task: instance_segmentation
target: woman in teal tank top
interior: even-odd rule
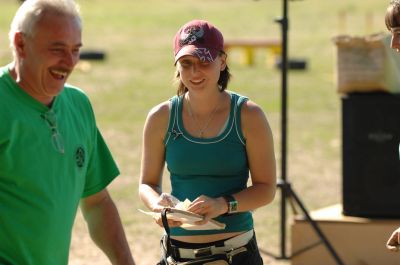
[[[270,203],[274,198],[276,186],[275,159],[272,134],[267,119],[259,106],[245,97],[227,90],[230,75],[226,60],[227,56],[223,50],[223,37],[220,31],[207,21],[193,20],[184,25],[177,33],[174,40],[175,63],[178,86],[177,96],[154,107],[149,113],[144,127],[141,175],[139,191],[142,200],[148,208],[155,212],[164,212],[154,219],[158,225],[165,228],[166,234],[163,240],[162,248],[163,258],[160,264],[173,264],[173,262],[191,262],[188,264],[204,264],[217,260],[222,264],[263,264],[257,245],[253,224],[252,211]],[[187,226],[184,222],[169,218],[163,209],[176,207],[176,200],[190,202],[186,210],[204,218],[191,226]],[[161,185],[165,163],[170,174],[171,188],[170,193],[163,193]],[[219,227],[209,226],[216,222],[224,224]]]

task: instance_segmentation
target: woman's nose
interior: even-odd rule
[[[198,64],[197,63],[193,63],[192,66],[192,72],[194,73],[198,72]]]

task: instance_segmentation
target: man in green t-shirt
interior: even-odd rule
[[[79,203],[92,238],[113,264],[134,265],[133,260],[116,207],[108,193],[106,187],[120,173],[96,125],[94,114],[88,99],[80,89],[66,84],[66,80],[78,61],[81,44],[81,21],[76,4],[71,0],[30,0],[24,2],[18,10],[12,22],[9,36],[14,59],[9,65],[0,68],[0,264],[49,265],[67,265],[72,228]]]

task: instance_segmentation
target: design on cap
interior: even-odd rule
[[[204,62],[206,61],[213,62],[214,60],[209,50],[205,48],[196,48],[194,52],[194,53],[200,60],[200,61]]]
[[[180,44],[181,46],[185,45],[189,45],[195,42],[201,42],[203,38],[204,34],[204,30],[202,27],[196,26],[192,26],[183,30],[180,37]]]

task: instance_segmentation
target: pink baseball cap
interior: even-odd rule
[[[221,51],[223,50],[224,45],[224,41],[222,33],[214,26],[208,22],[203,20],[192,20],[181,27],[175,36],[174,41],[174,45],[175,63],[183,56],[187,55],[191,55],[196,56],[202,61],[213,62]]]

